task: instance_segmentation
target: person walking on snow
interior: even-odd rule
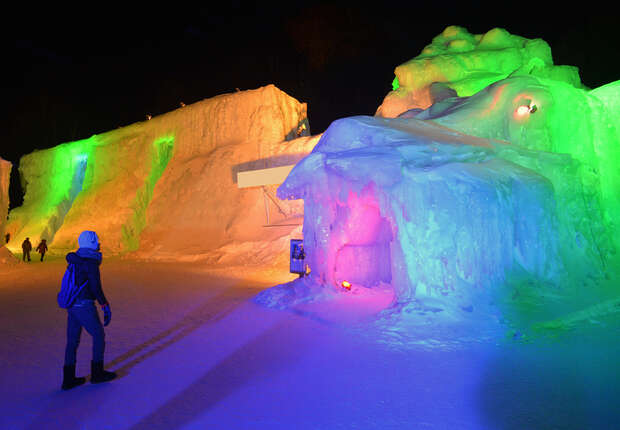
[[[91,383],[107,382],[115,378],[117,374],[103,370],[105,342],[104,326],[108,325],[111,320],[111,313],[110,306],[102,289],[99,267],[102,261],[98,236],[94,231],[83,231],[78,238],[79,248],[76,252],[71,252],[66,255],[66,262],[76,264],[76,285],[86,284],[77,297],[73,305],[68,308],[67,333],[62,389],[67,390],[84,383],[85,377],[75,377],[76,356],[83,327],[93,338],[93,346],[91,366]],[[95,304],[95,300],[101,305],[104,315],[104,324],[101,323]]]
[[[40,260],[42,263],[45,253],[48,249],[46,242],[46,239],[42,239],[38,246],[37,245],[36,251],[40,253],[41,254],[41,258]]]
[[[32,245],[27,236],[26,238],[22,244],[23,256],[23,261],[26,261],[26,258],[29,262],[31,261],[30,254],[30,253],[32,249]]]

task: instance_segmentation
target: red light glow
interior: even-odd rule
[[[341,286],[342,284],[342,287],[348,290],[352,289],[351,288],[351,284],[348,281],[344,280],[346,281],[342,281]]]

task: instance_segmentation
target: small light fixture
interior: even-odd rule
[[[525,105],[522,105],[517,108],[516,113],[519,116],[523,116],[529,113],[530,111],[530,107]]]
[[[526,115],[535,113],[538,109],[537,105],[532,102],[533,101],[528,99],[524,101],[528,104],[523,104],[517,107],[516,112],[515,110],[515,115],[519,117],[523,117]]]
[[[347,282],[349,281],[343,280],[341,284],[341,285],[344,289],[349,290],[351,289],[351,283]]]

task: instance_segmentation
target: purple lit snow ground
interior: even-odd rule
[[[367,297],[371,306],[351,307],[354,296],[343,294],[329,304],[314,303],[288,310],[271,310],[252,303],[250,299],[267,286],[249,275],[244,279],[225,278],[226,271],[206,271],[188,264],[140,264],[123,260],[106,260],[102,267],[104,287],[112,306],[113,320],[107,330],[106,366],[122,376],[108,384],[86,385],[64,393],[60,388],[66,314],[55,305],[58,282],[65,265],[61,259],[42,263],[34,262],[0,274],[0,330],[2,370],[0,374],[0,429],[452,429],[613,429],[620,423],[620,351],[617,327],[587,326],[553,340],[538,339],[528,343],[506,338],[504,327],[473,320],[469,326],[458,329],[444,324],[420,324],[404,333],[404,326],[384,320],[366,322],[375,299],[378,303],[386,297]],[[83,334],[78,360],[78,375],[87,375],[91,344],[89,335]],[[276,283],[291,279],[281,273]]]

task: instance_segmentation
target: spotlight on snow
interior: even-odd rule
[[[347,282],[349,281],[343,280],[341,284],[341,285],[344,289],[349,290],[351,289],[351,283]]]
[[[523,106],[519,106],[516,111],[517,116],[521,116],[520,117],[524,116],[530,112],[530,108],[529,106],[521,105]]]

